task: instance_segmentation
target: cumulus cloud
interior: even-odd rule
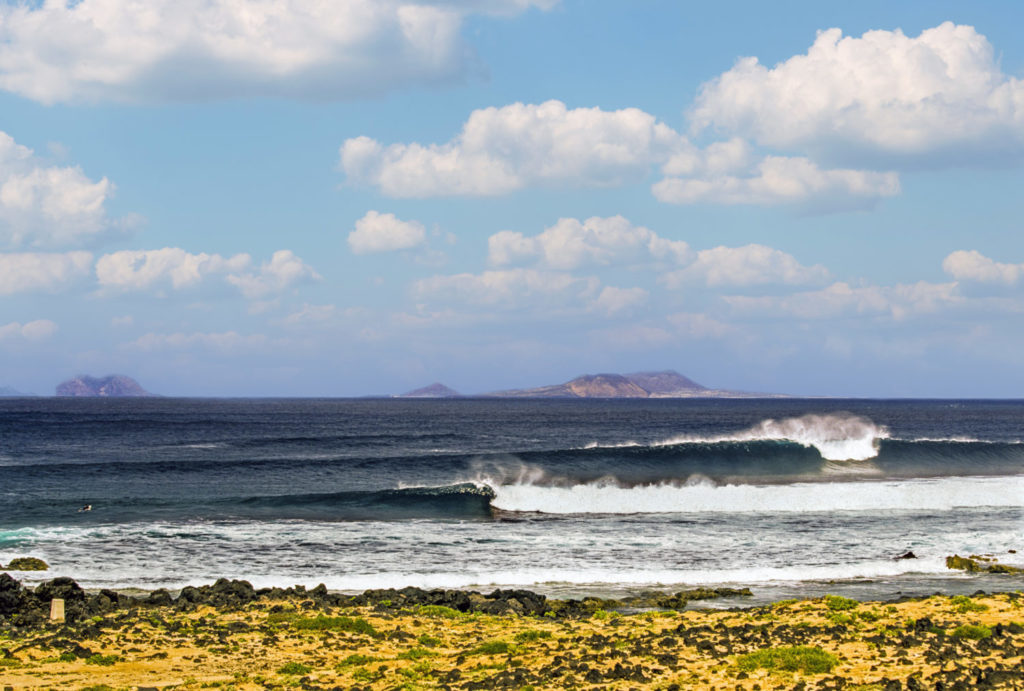
[[[502,231],[491,236],[488,242],[490,263],[497,266],[513,264],[525,261],[536,261],[550,268],[570,270],[586,266],[606,266],[616,264],[647,263],[653,260],[662,260],[675,264],[686,260],[691,253],[686,242],[666,239],[644,227],[635,225],[620,215],[606,218],[594,217],[582,221],[572,218],[563,218],[537,235],[529,237],[518,232]]]
[[[229,274],[226,278],[227,282],[237,287],[250,300],[281,292],[298,283],[317,280],[322,277],[290,250],[279,250],[273,254],[271,260],[262,264],[257,270],[244,273]]]
[[[688,282],[698,281],[710,286],[746,286],[770,284],[797,285],[826,281],[830,272],[822,265],[804,266],[792,255],[763,245],[752,244],[739,247],[728,247],[722,246],[697,252],[694,260],[683,268],[663,274],[662,282],[670,288],[677,288]]]
[[[393,214],[389,213],[382,214],[374,210],[370,210],[363,217],[356,221],[355,228],[348,236],[347,240],[352,251],[357,254],[375,253],[411,249],[424,244],[426,240],[426,231],[423,225],[416,221],[402,221]]]
[[[510,15],[532,6],[550,7],[555,0],[500,0],[493,2],[378,0],[155,0],[127,3],[116,0],[46,0],[0,4],[0,88],[47,104],[70,101],[168,101],[262,96],[316,99],[343,99],[378,93],[408,84],[445,82],[462,77],[476,62],[472,52],[459,35],[466,14]]]
[[[29,322],[24,324],[13,322],[0,326],[0,342],[9,341],[17,341],[36,342],[48,339],[57,332],[58,326],[52,321],[43,319]]]
[[[25,292],[53,292],[66,287],[88,276],[92,268],[92,254],[84,251],[63,253],[16,253],[0,254],[0,295],[7,295]]]
[[[654,164],[665,163],[685,142],[684,138],[649,114],[635,108],[612,111],[590,108],[568,109],[564,103],[553,100],[538,105],[517,103],[499,108],[492,107],[473,111],[457,137],[444,144],[383,144],[365,136],[346,140],[340,150],[340,163],[349,181],[374,185],[391,197],[480,196],[504,194],[526,187],[542,184],[570,186],[606,186],[644,178]]]
[[[1024,81],[1002,73],[992,45],[972,27],[945,23],[909,38],[900,31],[872,30],[859,37],[844,37],[839,29],[822,30],[806,54],[794,56],[769,69],[752,56],[738,61],[733,68],[703,86],[691,115],[695,130],[710,128],[773,147],[795,147],[850,158],[864,157],[865,151],[885,155],[887,160],[940,155],[975,161],[1009,150],[1019,156],[1024,149]]]
[[[952,253],[945,258],[942,265],[945,272],[957,280],[985,283],[998,283],[1006,285],[1015,285],[1024,273],[1024,264],[1014,264],[997,262],[974,250],[967,251],[959,250]]]
[[[628,288],[622,288],[610,286],[605,286],[593,302],[592,308],[609,316],[615,315],[629,311],[645,303],[649,296],[648,291],[638,287]]]
[[[115,188],[106,178],[96,181],[89,179],[79,167],[50,166],[36,156],[32,150],[18,144],[7,134],[0,130],[0,244],[12,247],[30,246],[46,248],[93,244],[112,235],[124,232],[131,224],[130,219],[110,219],[104,206]]]
[[[270,261],[257,268],[252,268],[252,257],[247,254],[239,254],[229,257],[206,253],[192,254],[180,248],[164,248],[155,250],[123,250],[102,256],[96,263],[96,277],[102,288],[114,290],[146,290],[170,288],[180,290],[197,286],[210,277],[223,276],[223,280],[239,289],[248,298],[253,299],[284,290],[297,282],[319,278],[315,271],[289,250],[281,250],[274,253]]]
[[[795,204],[827,210],[870,208],[880,198],[895,196],[901,190],[897,173],[847,169],[822,169],[810,159],[803,157],[766,156],[746,175],[714,174],[690,178],[668,177],[654,184],[652,190],[656,198],[664,202],[679,204],[705,203],[770,205]],[[678,170],[685,167],[684,163],[677,160],[666,170]],[[739,165],[743,161],[728,161]]]
[[[175,289],[181,289],[197,285],[210,275],[242,271],[250,265],[251,257],[246,254],[238,254],[228,258],[215,254],[192,254],[180,248],[167,248],[153,250],[123,250],[101,256],[96,264],[96,274],[100,286],[128,290],[138,290],[169,286]]]
[[[934,313],[942,309],[962,304],[965,299],[958,293],[956,283],[937,284],[922,281],[912,284],[900,284],[893,286],[853,286],[844,282],[837,282],[821,290],[800,292],[785,296],[727,296],[723,298],[736,312],[761,316],[780,317],[795,317],[801,319],[825,319],[858,316],[889,316],[898,320],[921,314]]]
[[[567,273],[520,268],[488,271],[477,274],[466,273],[431,277],[417,281],[413,286],[413,295],[419,300],[429,300],[491,308],[514,309],[535,305],[554,307],[573,305],[593,299],[599,292],[600,282],[594,277],[579,278]]]

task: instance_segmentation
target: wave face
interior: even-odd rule
[[[866,460],[877,456],[880,441],[890,437],[889,430],[865,418],[853,415],[825,415],[810,414],[799,417],[779,420],[767,419],[750,428],[737,433],[713,437],[679,436],[657,443],[658,447],[691,444],[712,444],[736,442],[788,441],[807,448],[815,448],[823,459],[836,461],[849,460]]]

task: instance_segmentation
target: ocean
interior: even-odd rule
[[[17,574],[29,584],[64,574],[87,588],[178,588],[226,577],[247,579],[257,586],[318,585],[342,591],[405,586],[459,588],[523,587],[559,597],[617,596],[706,585],[750,586],[758,601],[830,592],[863,598],[1024,588],[1024,577],[948,571],[946,555],[993,554],[1003,563],[1024,566],[1024,401],[895,401],[812,399],[501,400],[497,399],[0,399],[0,564],[18,556],[40,556],[52,566],[48,572]],[[916,559],[894,559],[911,550]]]

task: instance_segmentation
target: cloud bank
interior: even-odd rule
[[[533,6],[550,7],[557,0],[497,0],[489,2],[370,0],[151,0],[125,3],[119,0],[45,0],[0,4],[0,88],[46,104],[82,101],[150,102],[206,100],[239,97],[281,97],[311,99],[346,99],[379,93],[407,85],[446,82],[464,77],[476,62],[472,51],[460,36],[463,19],[470,14],[511,15]]]

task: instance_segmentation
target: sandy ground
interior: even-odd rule
[[[381,604],[375,607],[322,607],[309,600],[260,601],[226,611],[204,606],[186,613],[171,607],[144,607],[118,611],[73,625],[49,624],[42,628],[0,634],[0,687],[7,689],[261,689],[268,688],[339,689],[593,689],[925,689],[1024,688],[1024,595],[1006,593],[955,598],[940,596],[894,603],[858,603],[840,598],[782,602],[766,607],[727,611],[652,611],[624,615],[603,609],[583,618],[469,614],[430,605],[400,611]],[[766,669],[764,658],[745,658],[751,652],[805,646],[792,655],[797,666],[809,647],[835,657],[831,671]]]

